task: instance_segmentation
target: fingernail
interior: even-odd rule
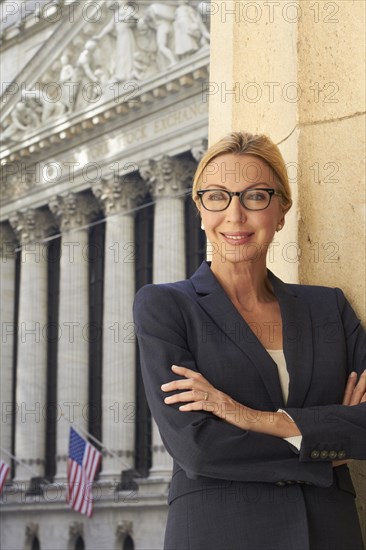
[[[349,376],[349,377],[353,377],[357,376],[357,373],[354,371],[352,371]]]
[[[166,384],[161,385],[161,389],[163,389],[167,387],[168,386],[167,382]]]
[[[171,369],[172,367],[172,369],[179,368],[179,366],[177,365],[172,365]]]

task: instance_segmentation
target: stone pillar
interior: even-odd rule
[[[294,206],[286,217],[286,226],[275,238],[267,265],[288,282],[334,286],[343,288],[359,316],[365,324],[366,299],[364,287],[366,237],[364,220],[365,184],[360,159],[364,157],[365,124],[363,79],[364,71],[363,41],[365,16],[363,3],[356,0],[339,0],[335,2],[250,2],[239,0],[235,2],[216,2],[211,4],[211,49],[210,82],[204,83],[203,100],[209,100],[210,144],[231,130],[247,130],[253,133],[265,132],[278,144],[286,161],[294,198]],[[358,503],[366,541],[364,463],[357,462],[351,467],[358,491]],[[221,62],[225,50],[225,63]]]
[[[59,326],[60,334],[58,348],[57,400],[63,414],[57,424],[57,472],[56,477],[60,479],[66,477],[66,466],[68,447],[70,423],[74,422],[84,429],[88,430],[88,394],[89,380],[88,355],[89,351],[88,342],[88,322],[89,318],[88,305],[88,223],[92,220],[98,209],[92,197],[84,196],[80,194],[69,193],[52,199],[49,206],[59,223],[62,234],[60,268],[59,319]]]
[[[195,166],[194,162],[163,156],[159,161],[151,160],[145,162],[140,165],[140,174],[147,183],[155,201],[154,222],[153,267],[153,283],[164,283],[180,280],[186,277],[184,260],[185,256],[184,200],[185,194],[191,184]],[[150,476],[167,478],[171,475],[172,461],[164,447],[155,422],[153,422],[152,431],[152,440],[153,462]]]
[[[10,222],[22,245],[21,256],[17,354],[17,364],[16,411],[15,456],[33,468],[40,478],[44,475],[45,457],[45,414],[47,378],[47,249],[42,240],[50,234],[53,228],[53,221],[48,211],[29,209],[24,212],[19,212],[10,218]],[[30,475],[28,470],[17,464],[16,469],[16,481],[28,480]]]
[[[288,3],[284,6],[269,2],[249,3],[245,0],[240,0],[233,2],[214,2],[206,13],[211,14],[211,48],[210,81],[203,83],[203,101],[209,101],[209,144],[212,144],[231,131],[248,131],[252,133],[265,133],[278,143],[289,167],[291,176],[294,204],[286,219],[286,224],[283,230],[276,234],[273,244],[269,251],[268,266],[279,276],[290,282],[298,282],[298,263],[296,259],[296,244],[298,240],[298,206],[296,177],[298,162],[297,96],[298,91],[297,80],[297,31],[295,2]],[[222,62],[222,51],[225,51],[225,63]]]
[[[135,428],[135,347],[134,327],[132,320],[132,307],[135,291],[134,234],[134,214],[131,210],[145,193],[145,186],[139,177],[127,176],[120,180],[103,181],[93,187],[93,192],[100,202],[106,217],[105,265],[104,280],[103,345],[103,370],[102,399],[103,407],[102,426],[103,442],[107,449],[111,450],[119,456],[114,456],[105,451],[102,477],[112,479],[120,475],[121,470],[134,468]]]
[[[1,281],[0,290],[0,302],[1,306],[0,313],[1,338],[0,359],[1,366],[0,373],[0,399],[2,410],[0,429],[0,447],[11,453],[12,447],[12,431],[13,409],[15,404],[12,402],[13,388],[13,360],[14,340],[15,334],[14,330],[15,324],[14,310],[15,302],[15,254],[16,240],[13,232],[8,224],[2,223],[0,227],[0,277]],[[0,457],[9,464],[10,460],[8,456],[0,452]]]

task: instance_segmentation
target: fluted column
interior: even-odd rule
[[[57,478],[62,478],[66,476],[66,465],[70,422],[74,422],[84,429],[88,429],[88,391],[89,379],[88,356],[89,351],[88,340],[88,322],[89,318],[88,295],[88,230],[87,225],[98,211],[93,197],[70,193],[52,199],[49,206],[58,221],[62,234],[60,268],[59,327],[57,390],[57,400],[63,414],[57,425]]]
[[[143,163],[140,167],[140,174],[147,182],[155,202],[154,223],[153,266],[153,283],[163,283],[176,281],[185,278],[186,274],[185,261],[184,195],[192,181],[195,164],[191,161],[164,156],[158,161],[150,160]],[[153,422],[152,431],[152,467],[150,473],[150,477],[167,477],[171,474],[172,462],[162,443],[160,435],[155,422]]]
[[[1,306],[0,313],[1,338],[0,355],[0,399],[2,411],[0,429],[0,447],[11,453],[12,433],[13,409],[15,405],[12,401],[12,395],[13,357],[15,330],[15,320],[14,316],[15,296],[15,255],[16,241],[15,236],[8,224],[2,223],[0,227],[0,277],[1,281],[0,290],[0,302]],[[9,457],[0,453],[0,457],[9,463]]]
[[[131,210],[145,193],[145,186],[139,177],[128,176],[120,180],[105,180],[93,186],[93,192],[100,202],[106,217],[103,330],[103,365],[102,404],[103,408],[102,425],[102,440],[107,449],[113,451],[118,456],[114,456],[107,451],[103,460],[103,478],[113,478],[119,476],[122,470],[134,468],[135,430],[135,341],[132,317],[132,305],[135,292],[134,235],[134,216]]]
[[[33,471],[40,477],[44,476],[45,454],[45,425],[47,361],[47,249],[42,240],[49,235],[53,228],[53,221],[48,211],[29,209],[23,212],[18,212],[9,220],[22,245],[21,256],[18,329],[17,356],[17,369],[15,451],[16,457],[32,467]],[[29,471],[22,466],[16,465],[16,480],[27,480],[30,476]]]

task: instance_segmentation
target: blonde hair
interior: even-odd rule
[[[270,138],[265,135],[256,135],[246,132],[231,132],[209,148],[199,163],[194,176],[192,191],[192,197],[197,206],[199,198],[197,194],[203,179],[203,172],[209,163],[216,158],[221,155],[230,153],[240,155],[248,154],[257,156],[266,162],[273,171],[275,175],[276,182],[282,195],[281,200],[284,212],[286,212],[290,209],[292,204],[291,191],[287,173],[286,164],[278,147]]]

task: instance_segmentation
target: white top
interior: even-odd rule
[[[287,403],[289,390],[289,374],[287,368],[286,361],[283,349],[274,350],[268,349],[266,350],[276,364],[277,366],[280,383],[281,388],[285,404]],[[302,438],[301,434],[300,436],[295,436],[284,438],[287,442],[294,446],[300,452]],[[289,414],[280,409],[276,412],[282,412],[285,414],[293,421]]]
[[[266,350],[276,364],[278,369],[279,378],[282,392],[285,404],[287,403],[289,390],[289,375],[287,370],[286,361],[283,349],[274,350],[268,349]]]

